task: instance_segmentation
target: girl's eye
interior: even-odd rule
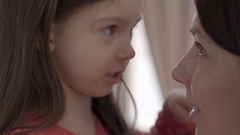
[[[110,36],[115,34],[116,32],[116,26],[114,25],[113,25],[106,27],[103,31],[103,33]]]
[[[194,43],[198,50],[198,54],[195,56],[201,56],[206,55],[206,51],[204,49],[201,44],[195,41],[195,43]]]

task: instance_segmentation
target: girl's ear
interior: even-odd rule
[[[49,40],[49,44],[50,52],[53,52],[56,46],[55,39],[55,25],[54,21],[51,25],[50,30]]]

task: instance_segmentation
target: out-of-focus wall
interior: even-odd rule
[[[193,43],[193,38],[190,33],[189,30],[191,26],[192,19],[195,13],[195,8],[192,0],[145,0],[143,11],[143,19],[136,27],[133,32],[133,40],[132,45],[136,52],[135,58],[131,61],[124,77],[124,79],[129,87],[135,99],[137,107],[137,117],[136,128],[140,130],[147,131],[154,125],[158,114],[162,109],[164,98],[169,91],[178,87],[182,87],[181,85],[173,80],[171,76],[171,72],[174,67],[181,58],[188,50]],[[126,93],[122,93],[121,100],[121,104],[125,117],[128,121],[130,123],[134,122],[134,109],[130,97]]]
[[[189,31],[193,17],[195,12],[194,1],[192,0],[145,0],[143,11],[143,15],[148,38],[153,58],[157,72],[157,74],[163,95],[165,96],[171,90],[177,87],[180,87],[180,84],[174,81],[171,76],[171,72],[173,68],[181,58],[188,50],[193,43],[193,39]]]

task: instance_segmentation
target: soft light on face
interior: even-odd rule
[[[62,82],[65,91],[70,91],[72,90],[85,95],[99,97],[104,96],[110,93],[113,85],[119,82],[122,74],[128,64],[129,60],[134,57],[135,53],[130,44],[132,35],[132,30],[140,18],[142,4],[142,0],[107,0],[102,2],[99,2],[81,10],[66,21],[60,22],[56,22],[52,33],[53,37],[52,42],[52,59],[55,65],[58,74]]]
[[[196,135],[238,135],[240,132],[240,116],[239,118],[240,110],[240,73],[239,56],[236,56],[228,52],[220,47],[206,34],[201,25],[197,14],[192,24],[191,31],[195,39],[195,43],[191,49],[178,64],[177,64],[172,73],[173,78],[181,83],[185,85],[187,90],[186,99],[193,107],[190,117],[197,125]]]

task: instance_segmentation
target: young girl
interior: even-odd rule
[[[140,19],[142,0],[1,0],[0,14],[0,66],[0,134],[63,135],[71,135],[75,134],[84,135],[125,135],[134,133],[128,127],[115,104],[111,93],[113,85],[119,83],[122,75],[130,59],[134,57],[135,53],[131,46],[132,31],[134,27]],[[152,134],[158,134],[162,135],[173,134],[186,134],[193,129],[191,126],[176,119],[171,114],[166,103],[164,111],[160,114],[156,126],[152,129]],[[139,132],[135,134],[143,134]]]

